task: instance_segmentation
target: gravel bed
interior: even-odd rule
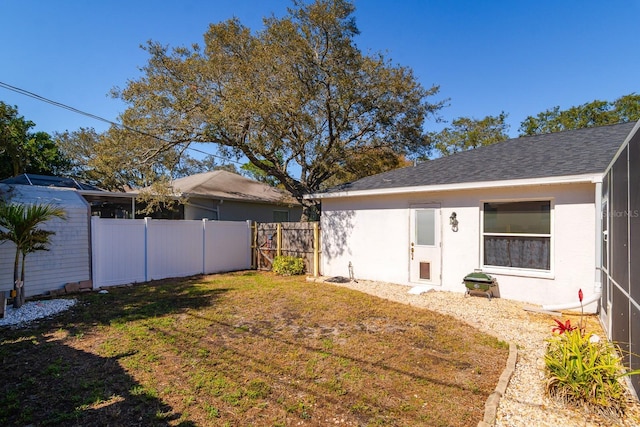
[[[9,326],[20,327],[38,319],[49,317],[66,310],[76,304],[77,299],[52,299],[54,300],[33,301],[27,302],[17,309],[11,306],[7,306],[4,318],[0,319],[0,326]]]
[[[545,383],[544,360],[545,340],[551,336],[554,316],[532,310],[541,308],[515,301],[498,298],[489,299],[485,297],[466,296],[462,293],[439,291],[432,291],[416,295],[408,293],[409,287],[395,284],[358,280],[357,282],[329,283],[338,286],[343,286],[394,301],[450,315],[500,339],[515,344],[518,349],[518,357],[515,370],[510,380],[505,393],[499,403],[494,426],[499,427],[539,426],[592,427],[610,426],[633,427],[640,426],[640,405],[636,399],[632,399],[625,418],[613,420],[591,415],[579,410],[569,409],[554,402],[545,395]],[[603,333],[595,316],[588,316],[588,330],[603,336]]]

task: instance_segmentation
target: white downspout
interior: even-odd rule
[[[602,291],[602,246],[602,184],[602,177],[593,181],[595,184],[595,201],[594,199],[595,210],[595,271],[593,295],[583,300],[582,303],[578,300],[574,302],[554,305],[542,305],[543,310],[554,311],[573,309],[577,309],[595,302],[599,302]]]
[[[577,309],[592,303],[599,301],[602,292],[598,292],[586,299],[583,299],[582,304],[579,301],[570,303],[553,305],[543,305],[542,309],[546,311],[556,311],[573,309]]]

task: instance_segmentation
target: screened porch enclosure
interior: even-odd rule
[[[640,313],[640,240],[640,132],[635,132],[625,147],[621,151],[604,178],[602,186],[602,223],[603,237],[601,319],[610,339],[617,343],[622,348],[624,364],[632,369],[640,369]],[[629,377],[636,392],[640,395],[640,377],[636,375]]]

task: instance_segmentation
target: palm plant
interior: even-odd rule
[[[16,245],[16,252],[14,262],[13,288],[14,292],[13,307],[20,308],[24,302],[25,294],[24,290],[25,268],[26,256],[30,253],[43,250],[47,250],[50,243],[50,238],[56,232],[39,229],[40,225],[56,217],[66,219],[65,213],[63,209],[50,204],[38,204],[28,205],[2,202],[0,206],[0,242],[11,241]]]

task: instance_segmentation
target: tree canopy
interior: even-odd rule
[[[128,144],[127,138],[130,133],[114,127],[101,134],[90,128],[81,128],[77,131],[54,134],[55,142],[69,163],[67,174],[72,177],[107,190],[121,191],[130,188],[139,188],[194,174],[222,168],[235,171],[234,165],[218,164],[215,158],[211,155],[198,159],[186,154],[182,146],[173,147],[159,153],[154,153],[151,162],[139,151],[131,152],[127,150]],[[153,137],[145,136],[147,144]],[[140,165],[141,160],[147,163]]]
[[[529,116],[521,123],[519,131],[520,136],[540,134],[640,120],[640,95],[632,93],[621,97],[613,101],[603,101],[597,100],[563,110],[558,106],[540,113],[535,116]],[[505,122],[507,115],[503,112],[497,116],[488,116],[479,120],[466,117],[462,117],[452,120],[451,125],[438,132],[429,133],[431,144],[430,156],[444,156],[508,139],[508,131],[509,127]]]
[[[318,0],[310,4],[296,0],[284,18],[264,18],[264,29],[254,33],[235,19],[211,25],[204,35],[204,46],[178,47],[173,49],[156,42],[149,42],[144,49],[151,55],[140,79],[130,81],[125,89],[113,92],[129,105],[121,118],[126,127],[137,129],[156,138],[131,133],[119,141],[139,165],[149,165],[155,156],[193,142],[214,143],[222,154],[237,158],[246,157],[253,166],[276,180],[305,206],[305,215],[313,215],[315,202],[304,199],[305,194],[318,191],[334,177],[350,169],[369,175],[387,169],[389,162],[370,162],[370,168],[360,169],[356,166],[383,154],[400,159],[403,154],[423,152],[429,147],[422,129],[426,118],[440,109],[444,103],[427,101],[439,91],[437,86],[426,89],[420,85],[409,68],[393,65],[381,54],[365,55],[355,45],[354,38],[359,33],[353,17],[354,5],[346,0]]]
[[[439,132],[435,132],[430,134],[432,153],[440,156],[444,156],[505,140],[509,138],[507,133],[509,126],[505,122],[507,115],[503,112],[496,116],[487,116],[480,120],[467,117],[461,117],[453,120],[450,126],[445,128]]]
[[[24,173],[31,173],[47,175],[55,175],[63,172],[68,168],[68,163],[49,134],[42,132],[34,132],[30,131],[36,124],[19,115],[17,107],[8,105],[0,101],[0,179],[14,176]]]
[[[521,124],[519,131],[521,136],[549,133],[567,130],[607,125],[625,122],[636,121],[640,119],[640,95],[632,93],[621,97],[612,102],[597,100],[563,110],[557,106],[533,116],[528,116]]]

